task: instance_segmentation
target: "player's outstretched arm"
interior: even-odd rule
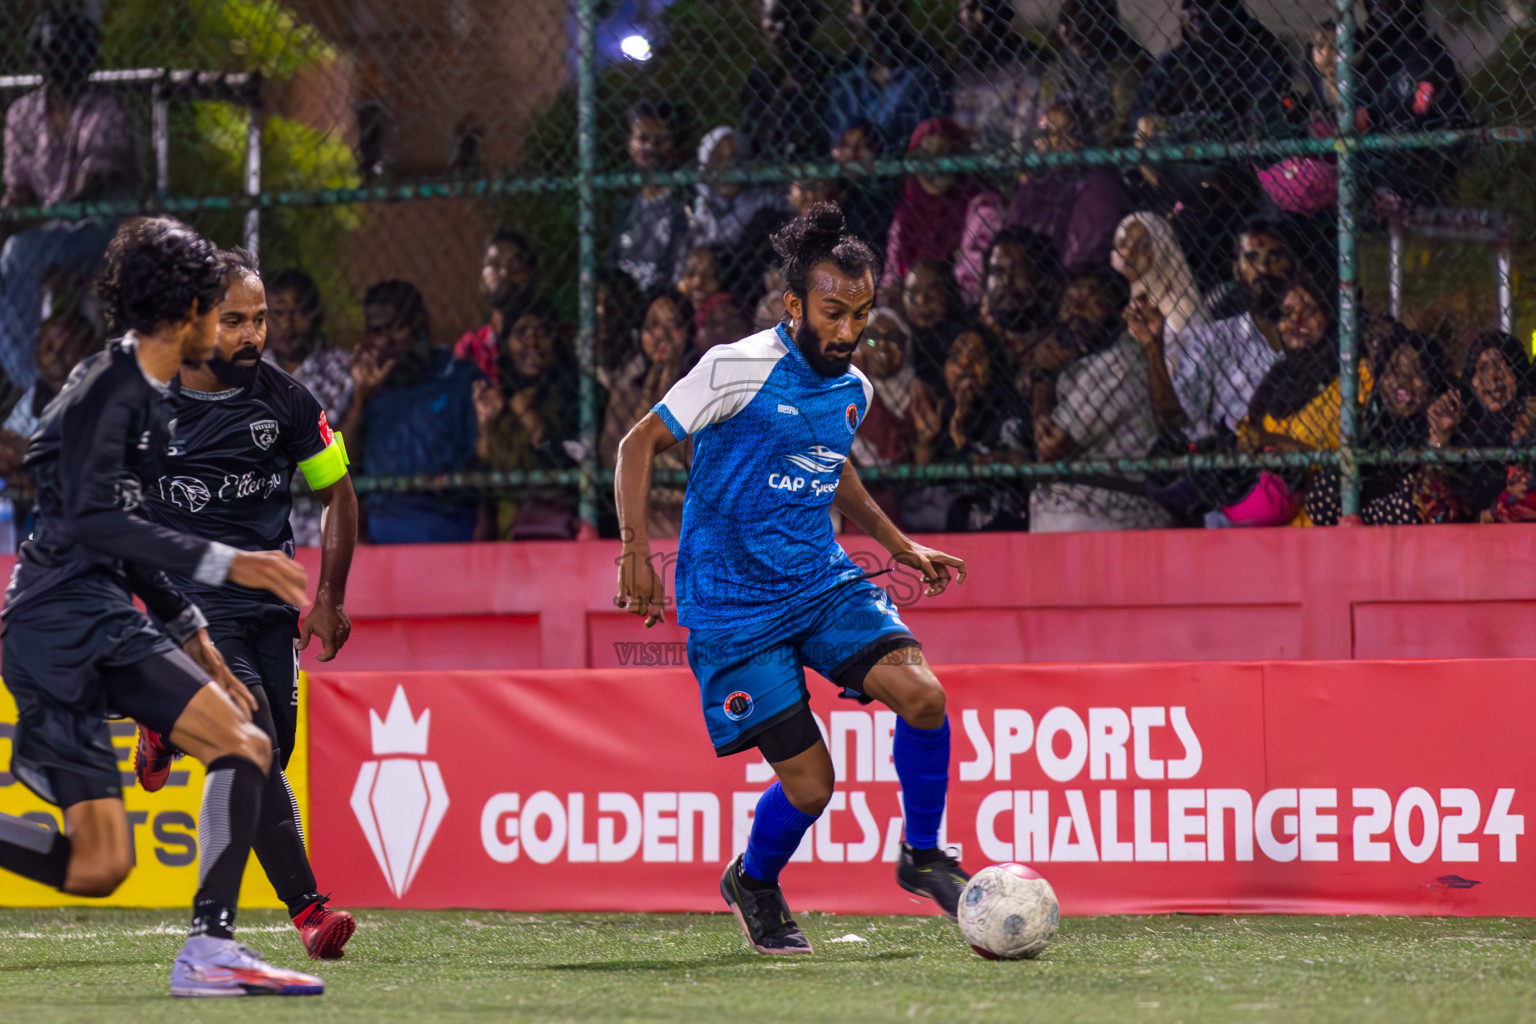
[[[870,496],[854,468],[845,461],[834,500],[837,510],[885,548],[897,562],[918,570],[925,586],[925,596],[936,596],[946,589],[951,579],[950,566],[958,570],[958,582],[963,584],[967,574],[964,560],[915,542],[896,527]]]
[[[623,546],[614,605],[643,618],[648,628],[660,620],[664,609],[664,582],[653,566],[646,525],[655,456],[679,443],[672,431],[657,413],[651,412],[626,434],[618,449],[615,474],[615,497]]]
[[[318,637],[323,647],[318,661],[329,662],[347,641],[350,633],[350,621],[344,610],[346,585],[355,548],[358,529],[358,502],[350,476],[344,476],[332,484],[315,491],[324,508],[321,544],[321,569],[314,605],[305,617],[300,638],[300,650],[306,649],[312,636]]]

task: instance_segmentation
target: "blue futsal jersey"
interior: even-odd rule
[[[678,440],[694,437],[694,453],[685,500],[676,581],[679,623],[691,629],[713,629],[744,624],[784,614],[797,603],[864,574],[837,543],[829,514],[844,464],[871,397],[872,385],[857,368],[830,379],[812,369],[782,324],[732,344],[712,347],[689,374],[677,382],[654,409]]]

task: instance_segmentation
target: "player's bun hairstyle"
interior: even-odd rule
[[[868,270],[877,282],[880,274],[880,258],[867,243],[853,235],[844,234],[844,215],[837,203],[823,202],[814,204],[806,215],[798,217],[772,236],[773,249],[780,258],[788,289],[803,300],[807,294],[809,273],[818,264],[831,263],[843,274],[856,276]]]
[[[179,221],[164,217],[135,218],[123,224],[106,249],[106,266],[97,288],[110,326],[119,331],[151,332],[160,325],[183,322],[192,307],[200,315],[215,307],[223,294],[225,273],[215,245]]]

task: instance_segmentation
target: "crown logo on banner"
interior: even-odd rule
[[[419,719],[413,719],[403,686],[397,686],[386,716],[382,721],[375,710],[369,709],[372,752],[376,756],[391,754],[403,754],[426,755],[430,722],[430,709],[424,709]]]
[[[396,898],[402,898],[413,882],[450,803],[439,765],[434,761],[418,759],[427,753],[431,709],[423,709],[419,718],[413,716],[404,687],[398,684],[383,720],[373,708],[369,712],[372,753],[376,759],[363,762],[349,803],[389,888]]]

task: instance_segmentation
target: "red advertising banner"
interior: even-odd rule
[[[953,732],[951,792],[944,836],[971,869],[1010,859],[1030,863],[1053,883],[1065,913],[1256,912],[1536,915],[1536,883],[1524,824],[1536,753],[1528,733],[1536,708],[1530,660],[1434,662],[1222,663],[1066,666],[956,666],[942,669]],[[716,883],[725,863],[741,849],[770,770],[755,753],[717,760],[710,749],[689,672],[660,668],[598,671],[316,674],[311,686],[311,835],[316,874],[342,905],[523,910],[685,911],[721,909]],[[926,909],[894,885],[894,862],[901,832],[899,789],[892,761],[893,714],[833,698],[831,685],[812,679],[813,703],[838,771],[839,789],[782,879],[793,907],[853,913],[908,913]]]

